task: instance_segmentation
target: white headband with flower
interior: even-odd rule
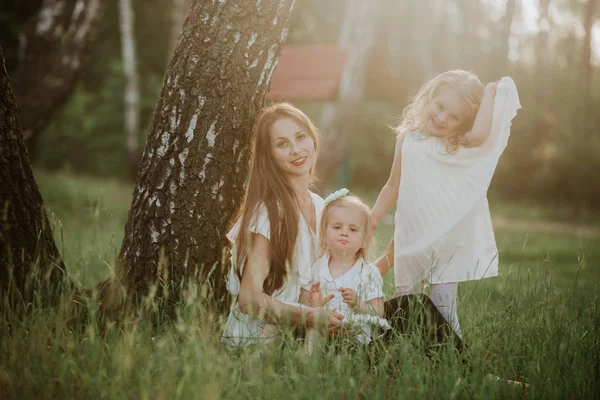
[[[342,188],[332,193],[325,198],[325,205],[326,205],[334,201],[347,195],[348,195],[349,191],[347,188]]]

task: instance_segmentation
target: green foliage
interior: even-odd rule
[[[114,319],[102,314],[95,294],[74,303],[75,289],[66,282],[56,308],[46,306],[43,279],[31,276],[39,297],[33,304],[21,304],[17,298],[4,294],[0,303],[0,393],[1,399],[34,398],[299,398],[513,398],[522,396],[522,391],[493,378],[490,373],[506,378],[521,379],[531,384],[528,399],[597,398],[600,393],[599,366],[600,320],[597,283],[600,279],[599,234],[580,237],[566,229],[558,233],[536,233],[535,225],[548,220],[552,210],[540,207],[528,230],[507,227],[497,231],[501,277],[460,284],[459,313],[463,334],[469,345],[469,357],[465,363],[445,346],[432,357],[426,357],[418,337],[400,337],[387,349],[376,343],[367,348],[353,345],[343,340],[308,357],[289,333],[279,344],[264,349],[226,350],[220,346],[219,337],[224,318],[211,313],[210,289],[187,283],[174,320],[151,313],[157,298],[150,296],[130,316]],[[88,285],[106,276],[119,248],[133,187],[115,181],[36,171],[36,178],[53,216],[58,244],[63,247],[70,274],[89,275]],[[519,205],[505,204],[493,209],[494,218],[511,216]],[[382,242],[389,240],[392,227],[382,224],[378,234]],[[390,273],[385,278],[387,296],[394,291]],[[373,194],[364,196],[372,204]],[[516,215],[528,216],[525,209]]]
[[[54,169],[66,167],[76,171],[92,173],[100,175],[125,176],[128,166],[125,151],[124,117],[123,110],[123,91],[124,81],[121,62],[115,60],[110,66],[110,74],[105,77],[99,93],[87,92],[81,84],[75,92],[60,117],[55,120],[38,142],[38,155],[37,164],[49,169]],[[148,124],[160,87],[160,82],[151,76],[145,82],[146,91],[154,93],[144,96],[141,104],[142,128],[140,134],[141,154]]]
[[[511,139],[498,167],[491,189],[491,193],[512,199],[541,199],[582,209],[600,204],[600,181],[596,172],[600,166],[598,125],[600,73],[594,65],[594,79],[589,86],[581,80],[581,37],[568,25],[551,24],[552,40],[547,55],[547,66],[536,59],[537,37],[524,34],[517,37],[521,9],[517,7],[508,59],[503,24],[504,8],[497,3],[474,0],[455,2],[428,0],[427,20],[419,13],[416,0],[402,2],[384,0],[385,10],[378,25],[380,29],[376,50],[380,56],[370,71],[368,95],[363,101],[350,130],[350,155],[344,164],[345,184],[355,189],[378,190],[386,180],[392,163],[394,136],[388,125],[395,125],[402,110],[416,90],[430,77],[424,67],[423,56],[429,56],[436,73],[457,67],[477,72],[484,83],[510,74],[517,84],[523,106],[513,123]],[[107,10],[98,31],[98,36],[79,86],[62,113],[39,140],[35,164],[50,169],[66,167],[78,172],[123,177],[127,176],[123,119],[123,94],[124,80],[121,62],[117,2],[108,2]],[[136,39],[142,91],[142,129],[140,135],[140,154],[166,69],[172,0],[139,0],[134,2]],[[346,0],[326,1],[311,0],[297,3],[287,44],[334,44],[338,42],[346,12]],[[575,18],[582,18],[584,10],[580,1],[560,1],[555,4],[561,13],[569,13]],[[13,6],[0,14],[9,23],[5,29],[17,29],[23,20]],[[304,103],[300,105],[320,125],[322,103]],[[383,88],[394,87],[397,105],[376,96]]]

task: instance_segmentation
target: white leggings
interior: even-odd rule
[[[459,322],[456,309],[457,299],[458,283],[445,283],[441,284],[430,284],[431,291],[431,295],[430,297],[432,301],[449,323],[457,334],[461,337]]]

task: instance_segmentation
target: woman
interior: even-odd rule
[[[253,163],[245,199],[236,223],[227,235],[233,245],[232,266],[228,280],[228,289],[235,299],[222,336],[222,342],[227,346],[242,347],[275,338],[280,326],[314,326],[322,323],[333,329],[341,325],[342,315],[322,308],[303,307],[298,303],[301,287],[310,288],[311,265],[315,259],[319,248],[318,238],[319,222],[324,203],[324,199],[308,190],[314,175],[319,138],[315,126],[303,112],[287,103],[279,103],[265,109],[258,117],[254,132]]]

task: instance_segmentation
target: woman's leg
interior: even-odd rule
[[[441,284],[431,284],[431,299],[440,312],[449,323],[457,334],[462,337],[460,331],[460,326],[456,310],[457,300],[458,283],[445,283]]]
[[[461,339],[452,328],[428,296],[421,294],[409,294],[392,299],[384,303],[384,317],[389,320],[392,328],[384,337],[384,341],[389,341],[395,334],[418,333],[424,335],[423,339],[436,344],[452,341],[459,352],[462,352],[464,346]]]

